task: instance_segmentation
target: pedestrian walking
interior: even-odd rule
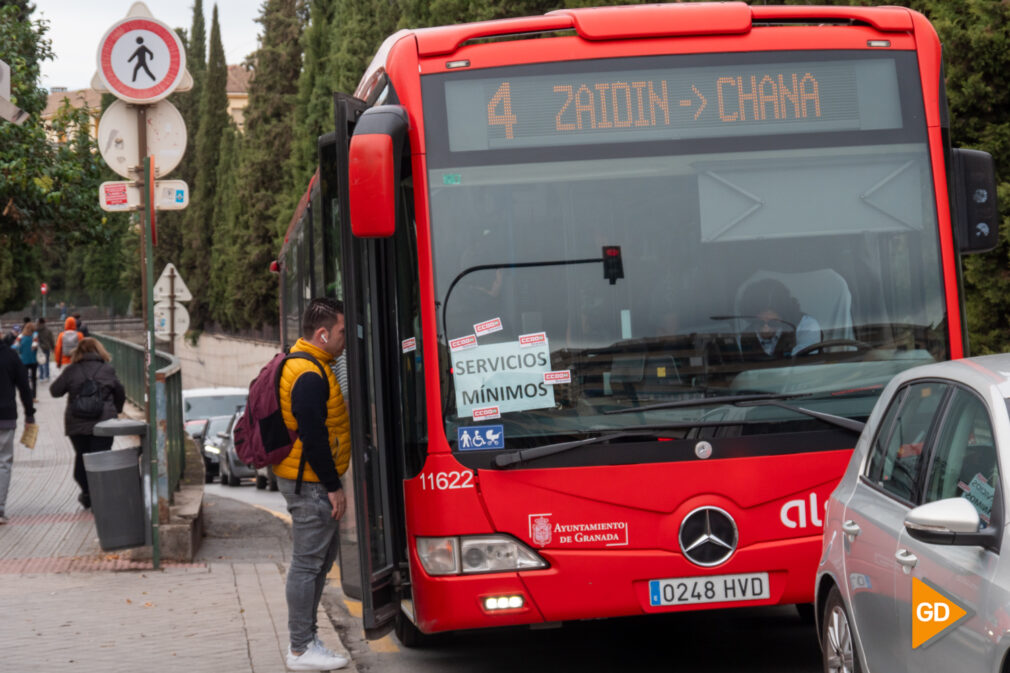
[[[81,490],[78,499],[83,507],[90,508],[90,496],[83,459],[84,454],[111,449],[113,438],[94,436],[93,431],[96,423],[116,417],[122,411],[125,401],[125,390],[110,362],[110,355],[98,340],[93,338],[83,338],[74,350],[70,364],[50,386],[50,391],[54,397],[69,396],[64,415],[65,434],[69,437],[75,452],[74,478]]]
[[[0,348],[0,525],[7,523],[6,512],[6,502],[12,470],[14,450],[14,441],[17,421],[16,392],[20,396],[25,415],[25,424],[34,424],[35,409],[33,405],[27,370],[14,350],[10,348]]]
[[[76,329],[85,337],[90,336],[89,328],[85,325],[81,315],[78,311],[72,315],[76,322]]]
[[[29,321],[24,324],[19,335],[15,341],[14,348],[18,351],[21,361],[25,366],[29,374],[31,391],[33,399],[37,401],[37,376],[38,362],[37,358],[38,344],[38,340],[35,330],[35,324]]]
[[[66,318],[64,322],[64,330],[57,337],[54,349],[54,357],[57,369],[65,365],[70,364],[72,353],[84,336],[81,332],[77,330],[77,323],[75,318],[71,316]]]
[[[286,584],[290,646],[286,656],[286,665],[291,670],[330,670],[344,667],[349,660],[329,650],[318,637],[316,617],[327,575],[335,561],[338,549],[338,523],[346,510],[346,501],[340,479],[350,461],[350,433],[348,416],[340,387],[330,365],[343,352],[345,338],[342,302],[326,298],[311,300],[303,316],[301,336],[290,351],[309,353],[324,366],[325,379],[316,364],[305,358],[291,358],[284,363],[280,379],[280,402],[285,425],[299,435],[289,455],[273,469],[292,520],[293,553]]]
[[[39,359],[39,380],[46,381],[50,379],[50,370],[49,365],[55,346],[55,340],[51,331],[47,326],[45,318],[39,318],[37,329],[39,351],[42,355]]]

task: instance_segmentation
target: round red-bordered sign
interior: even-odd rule
[[[152,18],[132,17],[119,21],[108,30],[100,42],[98,50],[98,73],[103,82],[115,96],[130,103],[145,104],[157,102],[172,93],[181,82],[185,74],[185,53],[181,40],[173,29]]]

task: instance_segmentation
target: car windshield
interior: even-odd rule
[[[622,414],[610,413],[669,401],[760,392],[813,394],[806,407],[852,417],[866,417],[880,388],[899,370],[947,357],[946,320],[933,185],[914,55],[895,53],[879,59],[839,52],[834,61],[824,51],[813,64],[810,53],[776,54],[767,64],[743,65],[742,57],[719,56],[723,70],[690,59],[688,71],[678,72],[679,57],[549,64],[426,77],[431,228],[446,434],[454,444],[459,428],[500,416],[507,437],[541,442],[591,431],[682,420],[793,419],[782,408],[699,405]],[[640,135],[621,138],[614,124],[623,113]],[[708,127],[696,128],[685,114],[714,115]],[[810,95],[803,107],[789,96],[806,83]],[[552,116],[537,107],[543,98],[558,100]],[[449,114],[448,122],[433,122],[440,111]],[[757,123],[781,118],[780,126]]]
[[[219,416],[210,419],[205,437],[209,439],[216,438],[217,433],[227,431],[231,420],[231,416]]]
[[[188,420],[194,418],[208,418],[212,416],[230,415],[245,405],[247,394],[226,394],[224,395],[204,395],[188,397],[184,396],[184,418]]]

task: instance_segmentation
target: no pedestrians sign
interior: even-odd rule
[[[102,81],[115,96],[130,103],[147,104],[156,102],[170,95],[182,81],[186,71],[185,54],[181,40],[173,30],[163,23],[152,18],[133,16],[118,21],[104,35],[98,47],[98,73]]]

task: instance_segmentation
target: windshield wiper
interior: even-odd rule
[[[615,415],[655,410],[696,407],[701,406],[747,402],[766,400],[778,400],[809,396],[809,393],[782,394],[778,393],[745,393],[741,394],[695,398],[686,400],[680,400],[602,412],[607,415]]]
[[[525,462],[532,459],[542,458],[564,452],[579,447],[627,437],[656,436],[658,431],[654,430],[636,430],[607,432],[597,436],[584,439],[550,444],[496,455],[493,460],[494,465],[501,468]],[[673,427],[693,427],[698,424],[693,423],[689,425],[672,424]]]
[[[865,423],[841,416],[812,410],[784,403],[778,400],[772,399],[766,399],[740,405],[742,406],[772,406],[780,408],[800,414],[805,415],[853,432],[860,435],[865,425]]]

